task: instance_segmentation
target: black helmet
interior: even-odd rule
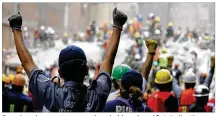
[[[202,97],[209,96],[209,88],[207,86],[203,85],[200,85],[196,87],[195,90],[194,96],[197,97]]]

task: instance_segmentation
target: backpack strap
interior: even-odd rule
[[[60,87],[60,82],[61,84],[60,78],[58,76],[54,76],[53,78],[52,76],[51,82],[53,82],[57,77],[58,81],[58,87]]]

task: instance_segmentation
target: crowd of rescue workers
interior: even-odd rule
[[[81,48],[74,45],[69,45],[60,52],[57,64],[51,66],[44,70],[39,69],[33,60],[31,55],[27,49],[31,47],[26,38],[27,27],[22,30],[22,14],[18,13],[8,18],[8,20],[13,32],[14,37],[14,41],[21,65],[16,67],[16,74],[2,74],[2,92],[3,100],[2,111],[5,112],[215,112],[215,98],[209,96],[211,90],[210,86],[214,76],[215,64],[215,57],[211,55],[208,74],[202,72],[198,78],[195,70],[189,69],[180,70],[179,64],[173,64],[175,55],[167,55],[168,48],[164,47],[170,37],[174,40],[181,36],[181,29],[174,33],[173,22],[169,23],[164,39],[161,39],[164,31],[161,31],[160,18],[151,12],[148,17],[148,23],[149,27],[146,31],[142,31],[142,16],[138,14],[134,20],[129,20],[128,25],[126,22],[128,18],[126,14],[115,8],[113,12],[113,19],[111,28],[107,22],[97,31],[95,26],[95,22],[88,26],[83,37],[79,37],[76,33],[72,41],[86,41],[93,42],[97,37],[97,41],[103,41],[101,48],[105,50],[103,61],[92,66],[89,65],[85,54]],[[46,49],[53,49],[54,45],[53,39],[54,30],[50,28],[48,32],[45,31],[45,27],[41,25],[40,32],[35,29],[33,47],[42,46]],[[125,33],[130,37],[134,39],[135,43],[127,52],[128,54],[123,63],[113,67],[120,41],[120,36]],[[194,31],[188,31],[183,36],[188,40],[198,41],[198,34]],[[95,69],[95,77],[89,79],[89,86],[84,85],[83,83],[89,72],[89,68]],[[210,35],[205,33],[203,41],[210,41]],[[67,33],[64,33],[63,43],[67,44]],[[28,83],[24,76],[24,73],[28,76]],[[146,55],[146,59],[142,58]],[[58,75],[55,74],[57,70]],[[144,50],[145,46],[147,50]],[[215,94],[213,90],[213,95]]]

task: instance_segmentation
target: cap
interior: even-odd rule
[[[66,63],[70,61],[79,60],[83,60],[81,61],[87,62],[86,56],[84,52],[81,48],[80,48],[76,46],[73,45],[69,46],[62,50],[61,51],[59,55],[59,67],[60,67]]]
[[[121,80],[121,83],[122,87],[126,90],[130,90],[128,89],[132,86],[135,86],[142,90],[143,79],[141,74],[135,71],[135,70],[131,70],[127,72],[123,75],[123,76]]]

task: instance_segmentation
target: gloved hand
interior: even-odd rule
[[[120,28],[122,30],[123,25],[124,25],[127,20],[127,15],[126,15],[122,12],[118,10],[116,9],[118,8],[114,8],[113,15],[113,21],[114,25],[112,26],[115,27]]]
[[[19,13],[8,18],[9,23],[12,29],[13,30],[17,30],[21,31],[22,21],[22,17],[20,13],[18,12]]]
[[[145,42],[148,49],[148,54],[153,54],[153,56],[156,52],[157,45],[157,41],[150,39],[149,40],[145,40],[147,41]]]
[[[150,90],[151,88],[151,84],[149,83],[147,83],[147,88],[146,86],[147,89],[145,90]]]
[[[215,56],[211,56],[211,68],[215,67]]]
[[[173,59],[174,61],[174,56],[169,56],[167,57],[168,61],[168,67],[172,67]]]

